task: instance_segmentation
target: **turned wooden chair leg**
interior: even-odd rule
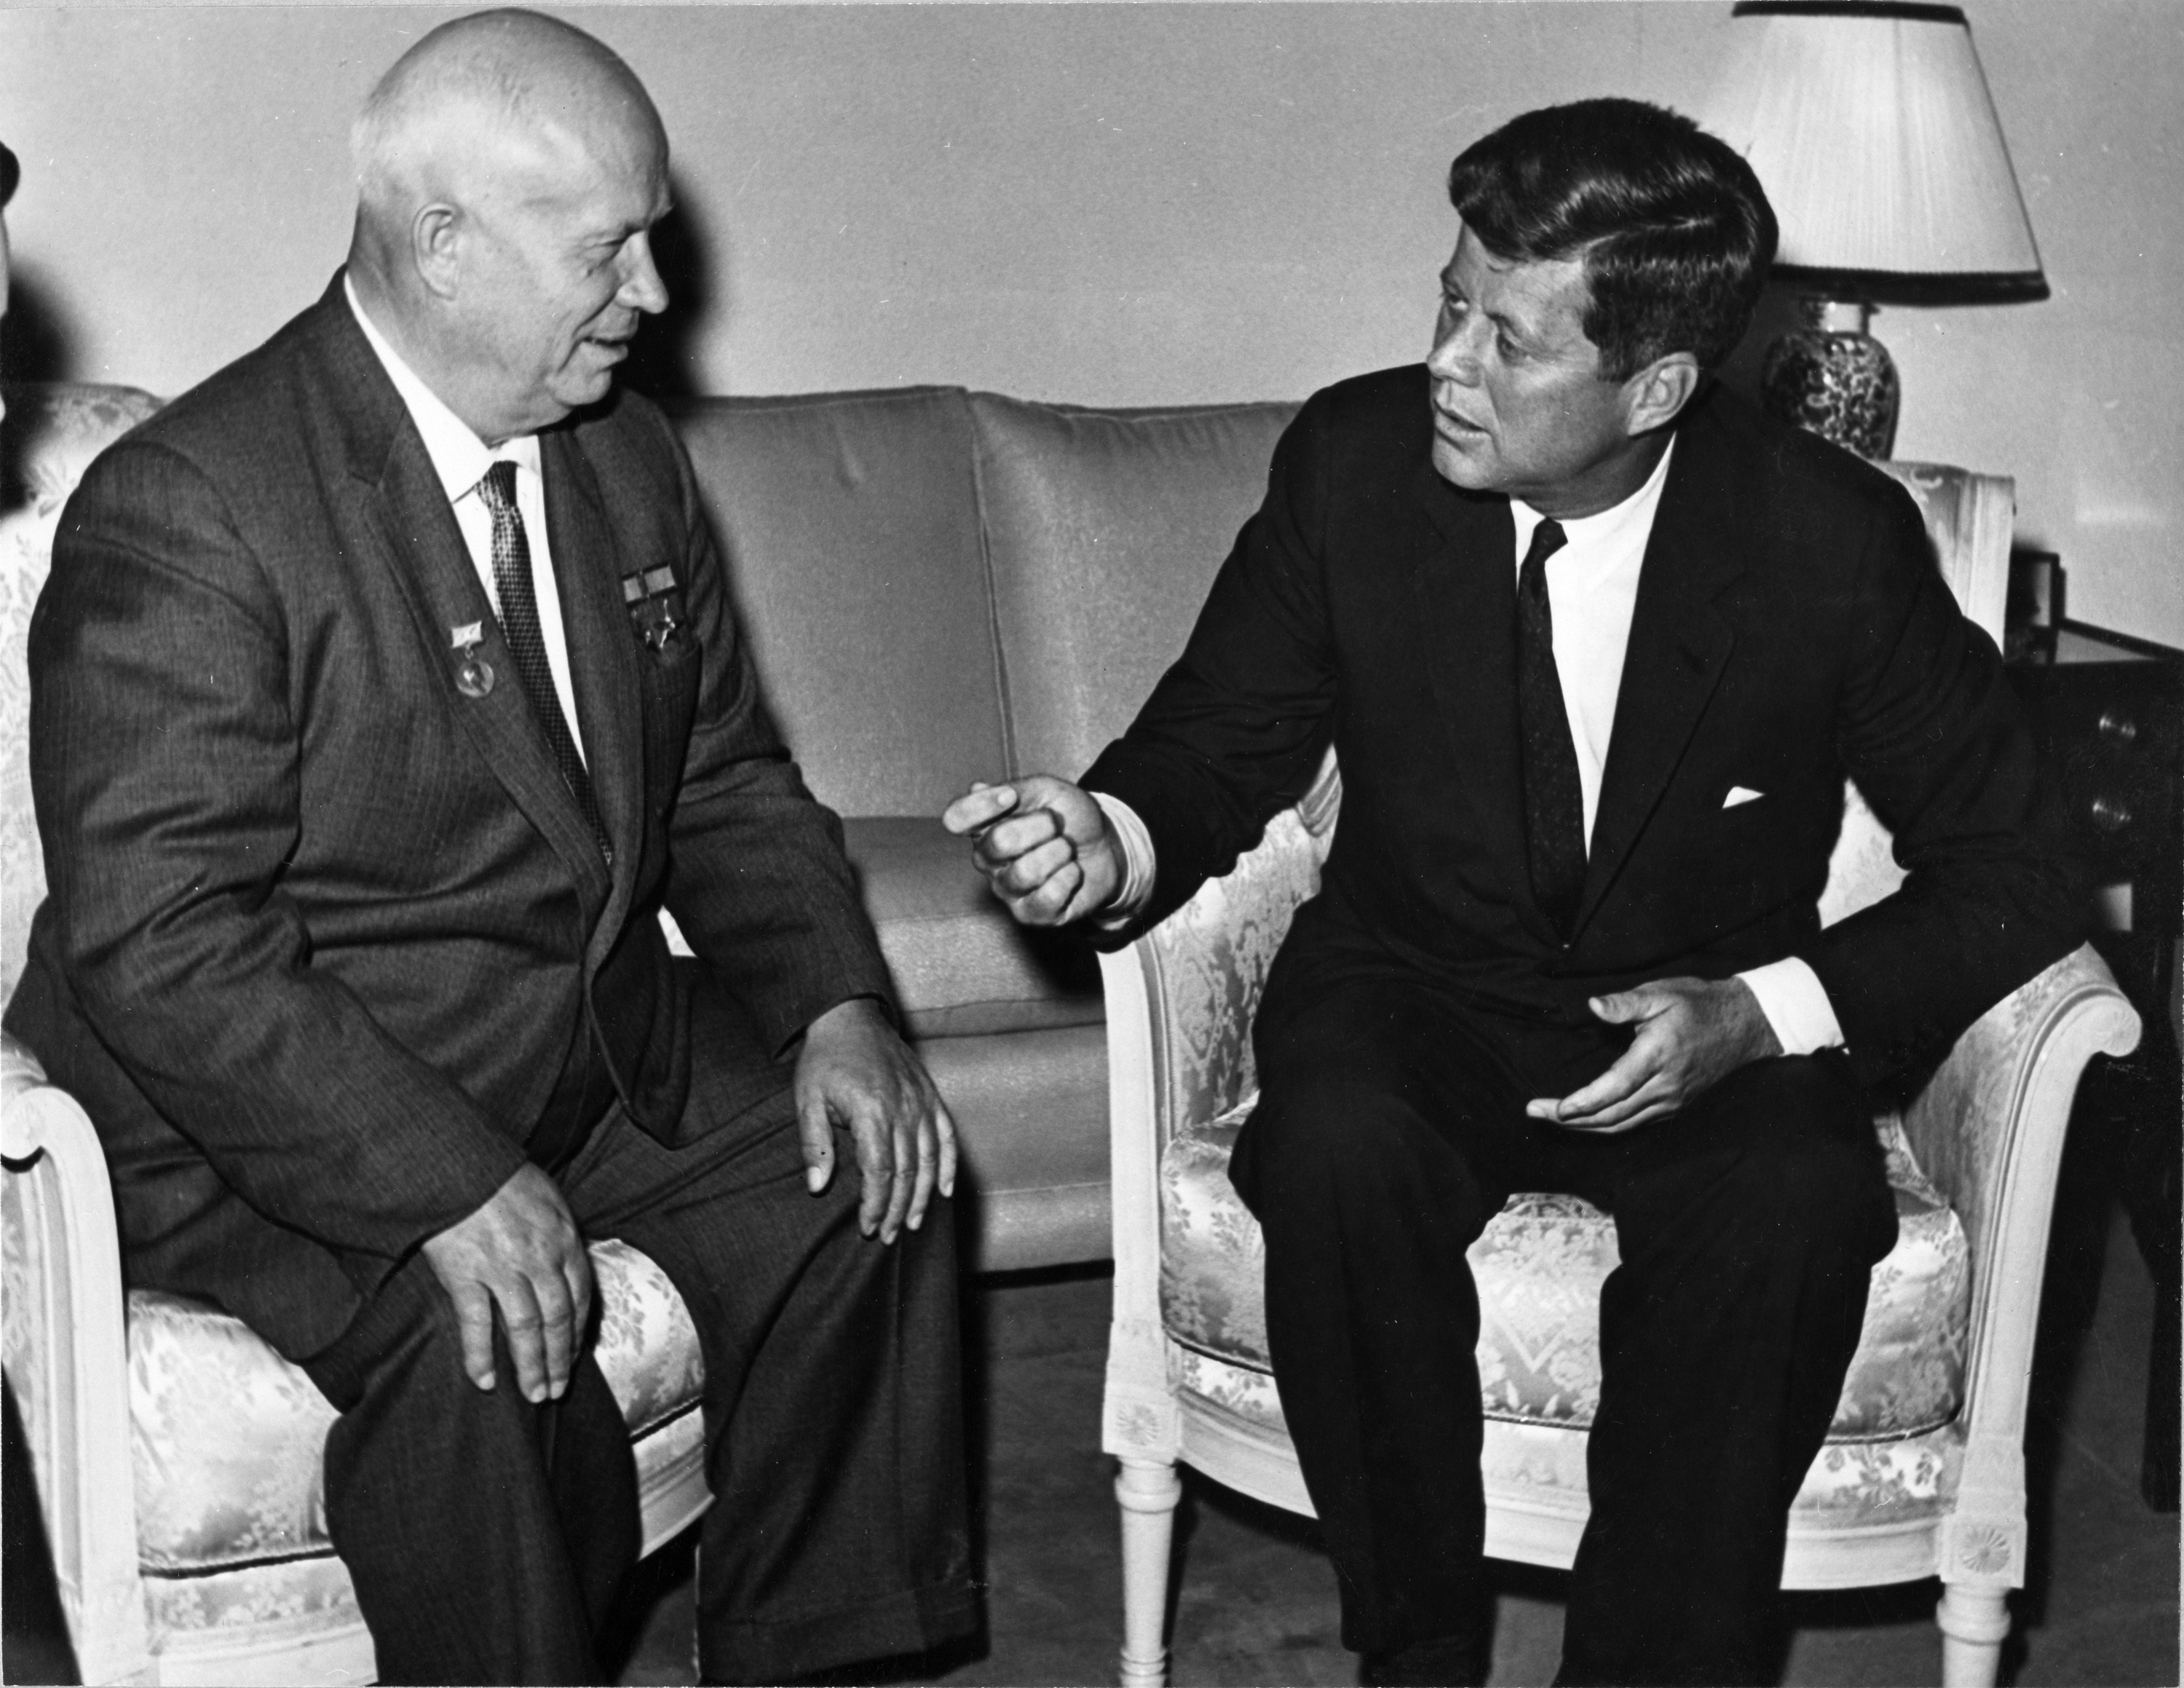
[[[1936,1620],[1943,1635],[1943,1688],[1993,1688],[1997,1675],[2000,1650],[2012,1627],[2004,1590],[1979,1590],[1945,1584]]]
[[[1123,1458],[1116,1487],[1121,1513],[1124,1596],[1124,1640],[1120,1663],[1120,1680],[1126,1688],[1162,1688],[1167,1679],[1167,1657],[1163,1639],[1174,1511],[1182,1490],[1173,1462]]]

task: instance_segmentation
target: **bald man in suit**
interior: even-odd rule
[[[387,73],[357,120],[359,210],[348,264],[315,306],[103,455],[69,507],[31,632],[33,782],[51,886],[7,1020],[98,1121],[112,1168],[130,1283],[214,1300],[300,1362],[342,1413],[326,1448],[326,1513],[388,1681],[596,1681],[593,1635],[638,1545],[628,1432],[590,1354],[589,1238],[623,1238],[661,1264],[691,1309],[704,1350],[708,1513],[697,1590],[700,1669],[712,1680],[779,1681],[960,1636],[976,1623],[963,1500],[951,1227],[952,1124],[900,1038],[889,980],[830,814],[811,798],[766,717],[683,454],[659,411],[612,384],[639,321],[666,302],[648,234],[668,208],[667,139],[638,79],[596,40],[538,14],[503,11],[442,25]],[[671,910],[698,959],[671,959],[657,915]]]

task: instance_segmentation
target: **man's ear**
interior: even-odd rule
[[[1626,430],[1632,438],[1657,429],[1671,422],[1697,391],[1702,377],[1694,356],[1689,351],[1675,351],[1657,359],[1630,377],[1624,384]]]
[[[453,298],[457,290],[463,218],[458,209],[442,201],[426,204],[416,213],[411,226],[411,258],[426,290],[443,300]]]

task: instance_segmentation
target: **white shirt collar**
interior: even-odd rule
[[[343,274],[344,297],[369,344],[386,371],[419,431],[430,459],[450,504],[471,494],[493,461],[507,460],[534,476],[539,474],[540,450],[536,433],[511,438],[497,449],[489,448],[424,382],[391,345],[363,309],[349,277]]]
[[[1641,550],[1653,522],[1676,444],[1674,434],[1646,481],[1626,498],[1607,509],[1583,517],[1565,518],[1562,522],[1568,544],[1574,551],[1616,555],[1635,542]],[[1521,559],[1529,545],[1531,534],[1542,518],[1540,512],[1521,500],[1511,499],[1511,511],[1516,524],[1517,556]]]

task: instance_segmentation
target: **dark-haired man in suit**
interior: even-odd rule
[[[774,1682],[958,1636],[976,1621],[963,1502],[951,1232],[952,1126],[894,1026],[889,983],[830,814],[812,799],[766,718],[683,455],[659,411],[611,386],[639,321],[666,301],[647,242],[669,202],[666,134],[636,76],[591,36],[535,14],[500,11],[443,24],[402,57],[369,98],[354,134],[360,201],[349,264],[316,305],[102,456],[69,506],[31,633],[33,783],[51,887],[7,1021],[97,1121],[112,1167],[130,1282],[214,1300],[301,1363],[341,1412],[325,1452],[326,1522],[352,1575],[383,1681],[597,1681],[592,1634],[638,1544],[628,1433],[588,1349],[588,1238],[624,1238],[662,1266],[690,1308],[704,1347],[708,1481],[697,1610],[700,1669],[712,1680]],[[699,959],[671,961],[656,916],[666,906]],[[854,1143],[859,1177],[834,1177],[837,1129]]]
[[[1602,1299],[1602,1391],[1588,1448],[1591,1515],[1573,1573],[1562,1681],[1743,1683],[1763,1674],[1788,1506],[1826,1430],[1859,1331],[1869,1273],[1897,1230],[1864,1093],[1938,1055],[1978,1013],[2076,942],[2075,886],[1992,644],[1964,620],[1932,564],[1917,511],[1887,478],[1830,446],[1763,422],[1708,380],[1743,334],[1774,250],[1774,219],[1746,162],[1683,118],[1639,103],[1602,99],[1520,116],[1455,160],[1450,193],[1462,220],[1429,362],[1345,382],[1308,401],[1278,448],[1265,500],[1223,567],[1183,657],[1078,785],[1044,775],[971,792],[948,813],[1019,919],[1141,931],[1228,867],[1334,743],[1345,795],[1320,895],[1301,910],[1270,976],[1254,1035],[1262,1095],[1237,1145],[1230,1176],[1266,1232],[1268,1339],[1279,1389],[1368,1682],[1483,1682],[1486,1668],[1476,1300],[1464,1252],[1512,1190],[1574,1191],[1613,1214],[1623,1260]],[[1892,829],[1909,879],[1897,895],[1822,932],[1816,914],[1848,772]]]

